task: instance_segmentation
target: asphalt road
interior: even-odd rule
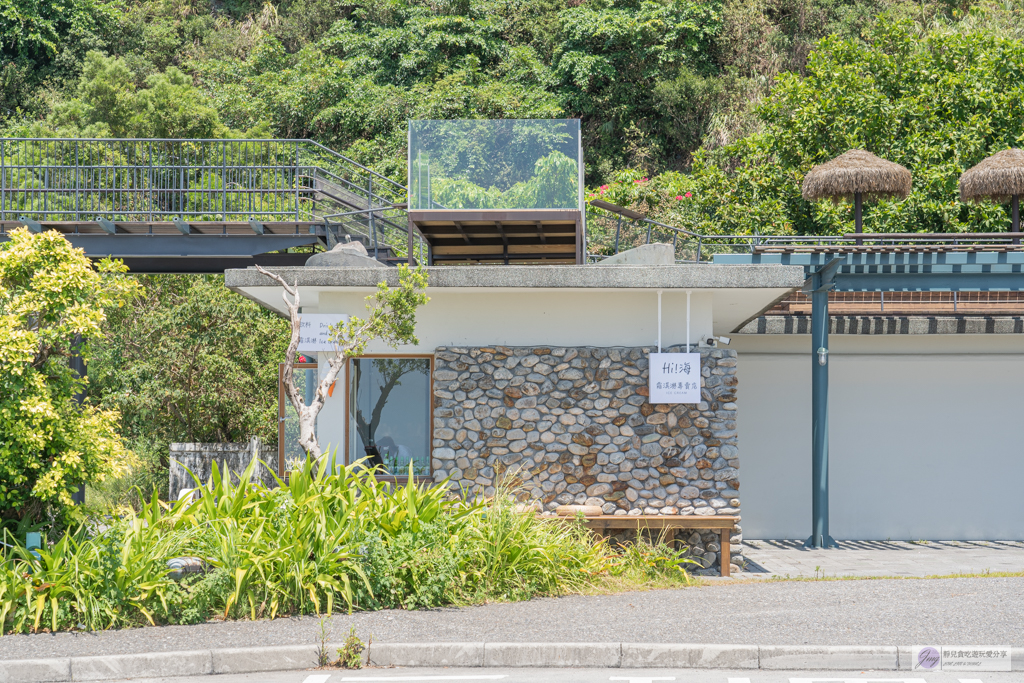
[[[978,683],[1020,683],[1020,673],[975,673],[970,675],[943,673],[911,674],[903,672],[811,672],[807,671],[789,672],[702,670],[671,670],[649,669],[640,670],[578,669],[369,669],[358,671],[303,671],[217,676],[215,683],[519,683],[805,683]],[[193,678],[133,679],[131,683],[212,683],[209,675]]]
[[[737,584],[719,583],[696,588],[546,599],[454,609],[367,612],[333,617],[331,640],[343,640],[352,624],[360,638],[380,642],[476,641],[501,642],[637,642],[778,645],[907,645],[933,643],[952,645],[991,644],[1024,648],[1024,578],[987,578],[772,582]],[[264,621],[214,622],[193,626],[152,627],[109,632],[10,635],[0,638],[0,659],[21,659],[316,643],[319,626],[317,618],[307,617]]]

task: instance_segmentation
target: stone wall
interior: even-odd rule
[[[276,467],[278,459],[278,449],[276,445],[268,446],[260,444],[259,440],[255,438],[247,443],[170,443],[169,500],[176,500],[182,490],[194,488],[196,485],[186,467],[204,483],[208,481],[211,475],[213,462],[217,462],[222,475],[226,469],[233,474],[232,480],[238,482],[238,474],[244,471],[254,455],[272,467]],[[271,487],[276,486],[276,482],[270,471],[260,463],[255,466],[254,478]]]
[[[435,350],[432,469],[436,482],[449,478],[472,494],[490,496],[501,483],[552,510],[560,504],[599,504],[606,514],[738,515],[740,511],[736,419],[736,352],[722,349],[702,349],[702,403],[695,405],[653,405],[647,402],[647,356],[654,348],[603,348],[441,347]],[[711,563],[717,556],[718,547],[711,532],[678,535]]]

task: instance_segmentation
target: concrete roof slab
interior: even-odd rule
[[[794,288],[802,286],[805,276],[801,266],[747,264],[743,265],[686,264],[682,265],[552,266],[515,266],[427,267],[430,288],[471,288],[558,289],[565,288],[588,289],[734,289]],[[296,282],[300,287],[357,288],[374,288],[385,278],[390,287],[398,284],[397,269],[359,268],[318,268],[304,267],[271,269],[291,283]],[[276,283],[252,268],[226,270],[225,285],[234,290],[258,287],[277,287]]]

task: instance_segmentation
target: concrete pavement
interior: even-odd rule
[[[600,642],[721,643],[771,645],[892,645],[922,643],[963,644],[999,644],[1024,647],[1024,577],[923,580],[881,580],[720,583],[683,589],[538,599],[530,601],[416,611],[386,610],[335,616],[329,621],[336,639],[345,637],[351,625],[362,639],[377,642]],[[192,626],[147,627],[117,631],[22,635],[0,637],[0,660],[166,652],[261,646],[311,645],[318,641],[319,621],[314,616],[257,621],[215,621]]]
[[[743,555],[748,561],[747,571],[739,574],[738,579],[764,576],[817,578],[832,577],[916,577],[995,573],[1024,573],[1024,541],[839,541],[839,548],[824,550],[804,549],[802,541],[788,540],[748,540],[743,542]]]

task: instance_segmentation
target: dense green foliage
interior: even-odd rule
[[[0,628],[4,633],[81,628],[93,630],[153,623],[199,623],[217,615],[227,618],[254,618],[386,607],[416,608],[489,600],[506,600],[581,591],[616,577],[628,578],[631,587],[686,584],[688,579],[680,564],[681,555],[663,546],[619,553],[581,527],[538,519],[533,513],[519,513],[506,499],[471,505],[452,499],[446,485],[396,487],[380,482],[358,465],[328,473],[311,459],[291,473],[286,483],[274,490],[250,483],[252,465],[236,486],[215,470],[200,499],[167,506],[154,497],[137,513],[128,508],[101,531],[66,532],[40,548],[38,559],[20,545],[5,553],[0,568]],[[211,572],[176,582],[168,574],[166,560],[183,556],[201,557]]]
[[[283,360],[290,325],[285,320],[225,288],[222,276],[137,276],[141,286],[128,305],[111,313],[105,327],[106,337],[93,343],[94,357],[88,369],[90,399],[103,408],[116,409],[121,415],[120,432],[141,461],[130,477],[105,487],[117,503],[131,497],[133,485],[142,488],[146,497],[153,488],[166,493],[169,444],[173,442],[241,442],[255,435],[267,443],[277,442],[277,389],[278,363]]]
[[[670,223],[710,232],[833,232],[847,229],[848,206],[810,205],[799,198],[799,182],[810,166],[857,145],[910,167],[917,181],[910,201],[881,204],[868,210],[869,230],[1001,230],[1006,214],[1001,208],[959,205],[954,190],[959,172],[996,150],[1019,142],[1022,13],[1017,4],[942,0],[569,0],[370,0],[352,5],[329,0],[236,0],[216,4],[206,0],[64,0],[59,3],[4,0],[0,2],[1,112],[11,133],[311,137],[404,182],[407,119],[579,117],[582,122],[588,182],[615,196],[635,194],[631,184],[648,177],[646,195],[637,206]],[[437,188],[454,202],[498,200],[464,184]],[[601,246],[605,227],[597,220],[595,243]]]
[[[27,121],[15,108],[47,120],[40,130],[121,134],[230,135],[232,130],[286,137],[310,137],[403,180],[406,121],[411,118],[583,118],[589,180],[602,181],[626,166],[650,172],[687,168],[692,154],[712,131],[716,140],[730,139],[750,127],[748,107],[782,70],[801,71],[812,41],[833,32],[855,37],[886,4],[885,0],[594,0],[559,3],[548,0],[372,0],[350,5],[331,0],[232,0],[223,4],[202,0],[64,0],[58,3],[6,0],[0,3],[0,46],[5,87],[0,114],[16,125]],[[908,11],[931,16],[935,6],[911,3]]]
[[[125,268],[105,260],[96,267],[57,232],[31,234],[25,228],[12,231],[9,241],[0,242],[0,522],[28,519],[66,522],[71,514],[71,493],[83,484],[97,482],[121,472],[132,461],[117,432],[118,412],[79,404],[76,397],[86,386],[68,364],[75,353],[88,362],[92,346],[82,341],[101,338],[106,310],[120,307],[134,292],[133,282],[120,274]]]

